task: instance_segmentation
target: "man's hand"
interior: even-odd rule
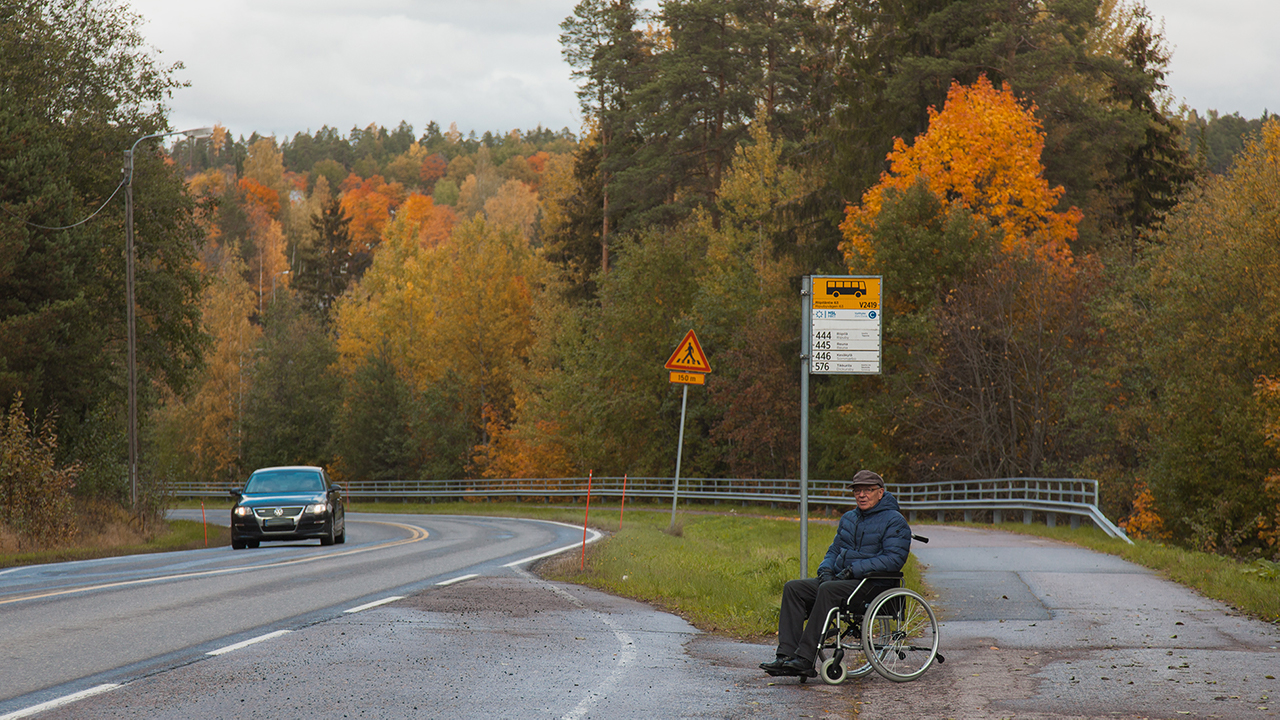
[[[845,568],[835,575],[835,579],[842,580],[848,580],[853,579],[853,574],[849,568]]]
[[[833,578],[831,571],[825,568],[820,568],[817,574],[817,578],[820,584],[831,581]]]

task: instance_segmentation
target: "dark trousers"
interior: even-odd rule
[[[780,611],[778,634],[779,641],[777,653],[781,655],[800,657],[810,661],[814,661],[825,621],[830,610],[844,602],[862,581],[858,580],[835,580],[821,583],[815,578],[788,581],[784,587]],[[857,599],[867,602],[892,585],[868,581],[858,593]]]

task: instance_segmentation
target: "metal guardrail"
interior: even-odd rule
[[[1047,525],[1054,526],[1059,515],[1067,516],[1072,527],[1077,527],[1083,518],[1113,537],[1129,540],[1123,531],[1106,518],[1097,507],[1097,480],[1084,479],[1005,478],[888,486],[910,521],[922,513],[933,513],[939,521],[960,516],[969,523],[979,513],[997,523],[1020,512],[1025,524],[1042,517]],[[355,481],[343,486],[347,496],[353,499],[420,501],[499,498],[550,501],[554,498],[586,498],[589,478],[584,478],[391,481]],[[800,491],[798,480],[764,479],[681,478],[679,496],[687,501],[787,504],[799,505]],[[640,499],[669,500],[672,496],[672,479],[655,477],[591,477],[590,495],[598,497]],[[845,481],[813,480],[808,481],[808,503],[815,505],[850,505],[853,501]],[[227,497],[228,487],[194,482],[170,482],[169,489],[174,497]]]

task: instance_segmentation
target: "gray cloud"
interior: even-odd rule
[[[431,119],[446,127],[453,121],[465,132],[546,126],[577,131],[580,123],[570,70],[560,56],[558,23],[572,11],[573,2],[523,2],[519,0],[484,0],[480,2],[415,2],[384,0],[359,4],[289,0],[233,0],[213,6],[195,6],[168,0],[134,0],[131,7],[148,21],[143,32],[165,62],[183,61],[180,77],[192,85],[176,93],[170,104],[174,126],[183,127],[220,122],[236,134],[260,133],[287,136],[327,124],[343,131],[373,123],[392,126],[404,119],[420,131]]]
[[[344,131],[374,123],[391,127],[405,119],[420,131],[430,120],[476,132],[543,127],[579,129],[580,119],[570,70],[560,55],[559,23],[572,12],[576,0],[364,0],[229,0],[211,5],[167,0],[131,0],[131,7],[147,20],[143,33],[166,62],[183,61],[180,77],[192,83],[169,102],[175,128],[221,123],[238,135],[253,132],[286,136],[326,124]],[[1168,79],[1173,94],[1201,112],[1210,108],[1256,118],[1264,108],[1280,112],[1280,44],[1269,37],[1280,24],[1280,2],[1267,0],[1145,0],[1157,21],[1164,18],[1166,38],[1175,51]]]

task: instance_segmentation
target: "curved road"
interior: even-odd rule
[[[197,659],[239,642],[341,616],[354,607],[406,595],[465,574],[477,574],[582,542],[582,529],[556,523],[494,518],[370,515],[348,514],[347,544],[323,547],[313,543],[268,543],[256,550],[234,551],[222,548],[17,568],[0,571],[0,715],[79,691],[125,681]]]
[[[423,516],[353,516],[348,546],[289,546],[242,554],[225,550],[177,554],[171,567],[158,557],[45,567],[35,579],[17,571],[0,576],[1,719],[43,700],[95,688],[104,692],[40,713],[40,718],[483,717],[609,718],[613,717],[784,718],[930,718],[1050,720],[1085,718],[1280,718],[1280,632],[1122,560],[1053,541],[992,531],[934,526],[916,528],[933,542],[912,547],[936,596],[945,664],[935,665],[918,681],[896,685],[874,675],[836,687],[766,677],[754,666],[772,655],[772,646],[731,642],[700,633],[676,616],[585,588],[546,582],[523,571],[520,559],[582,541],[581,529],[514,520]],[[143,583],[149,573],[134,563],[151,563],[181,577]],[[103,628],[89,622],[81,603],[108,621]],[[11,677],[42,690],[10,692]],[[33,602],[16,596],[74,590]]]

